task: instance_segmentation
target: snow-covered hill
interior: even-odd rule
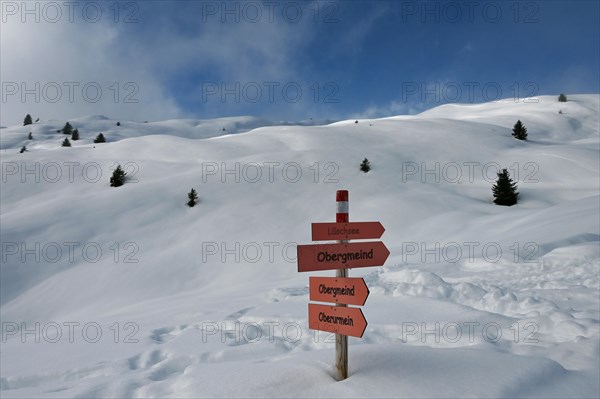
[[[202,139],[250,131],[259,127],[288,125],[289,126],[309,126],[325,124],[329,121],[308,120],[295,123],[285,122],[275,122],[250,116],[232,117],[204,120],[182,119],[154,122],[119,121],[110,119],[103,115],[92,115],[68,121],[74,128],[78,128],[83,135],[79,144],[91,144],[96,136],[91,133],[102,133],[110,139],[107,141],[118,141],[122,139],[150,135],[169,135],[193,139]],[[49,144],[49,148],[53,148],[57,133],[64,126],[65,121],[49,120],[51,121],[41,121],[32,125],[21,127],[16,130],[12,129],[5,130],[0,138],[0,148],[4,149],[26,145],[30,149],[38,149],[45,148],[43,144]],[[27,140],[28,131],[35,135],[36,141]],[[23,137],[22,132],[27,132]]]
[[[444,105],[415,116],[341,122],[315,126],[283,126],[249,117],[140,123],[93,116],[70,121],[82,137],[69,148],[61,148],[63,121],[42,121],[29,126],[6,127],[0,131],[0,153],[2,157],[1,227],[2,257],[0,290],[2,329],[1,380],[2,397],[212,397],[216,396],[399,397],[597,397],[599,393],[600,140],[598,95],[570,95],[567,103],[556,102],[556,96],[473,105]],[[350,339],[350,379],[337,383],[330,377],[334,354],[330,335],[307,330],[308,274],[296,272],[295,243],[310,243],[310,222],[334,221],[335,190],[350,191],[350,220],[380,220],[386,228],[383,240],[392,253],[384,267],[352,269],[350,276],[364,276],[371,293],[363,311],[369,323],[363,339]],[[519,186],[520,202],[511,208],[493,205],[491,188],[499,168],[507,168]],[[110,188],[109,177],[118,163],[130,174],[126,185]],[[510,136],[517,118],[528,128],[529,141],[521,142]],[[192,209],[185,205],[191,187],[199,191],[200,203]],[[357,168],[366,156],[373,168],[367,175]],[[94,145],[93,138],[102,131],[108,142]],[[332,276],[334,271],[311,274]]]

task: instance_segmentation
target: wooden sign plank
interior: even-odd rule
[[[340,240],[363,239],[379,239],[383,234],[385,229],[380,222],[352,222],[348,223],[312,223],[312,241]]]
[[[311,301],[328,302],[360,306],[364,305],[369,294],[368,288],[363,278],[346,278],[324,277],[311,277],[309,279],[309,297]]]
[[[314,304],[308,304],[309,316],[309,328],[315,330],[325,331],[347,336],[351,336],[361,338],[367,326],[367,322],[360,308],[337,306]]]
[[[381,266],[384,264],[390,253],[386,246],[382,242],[377,241],[373,242],[346,243],[336,244],[324,244],[302,245],[297,245],[297,251],[298,271],[302,272],[351,268],[362,267]]]

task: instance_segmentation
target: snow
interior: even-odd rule
[[[69,121],[82,137],[69,148],[61,148],[63,121],[41,121],[32,125],[5,127],[0,135],[2,163],[0,305],[2,326],[0,390],[4,397],[600,397],[600,144],[598,95],[569,95],[569,103],[557,103],[557,95],[472,105],[446,104],[418,115],[323,124],[309,121],[294,126],[247,117],[153,122],[113,120],[105,116],[88,116]],[[349,276],[363,276],[371,292],[363,311],[369,324],[362,339],[350,338],[350,378],[339,383],[332,378],[334,347],[331,334],[307,330],[308,275],[332,276],[334,272],[297,273],[294,245],[311,243],[310,223],[333,221],[337,189],[350,191],[350,218],[354,221],[380,220],[387,230],[381,239],[392,252],[384,267],[352,269]],[[507,168],[519,186],[519,203],[511,208],[492,204],[491,188],[497,167]],[[130,180],[120,188],[109,187],[110,168],[120,163],[130,175]],[[523,143],[510,136],[517,118],[528,128],[529,140]],[[199,192],[199,205],[188,209],[186,195],[193,186]],[[365,156],[374,168],[366,175],[357,168]],[[94,145],[93,138],[101,131],[109,142]]]

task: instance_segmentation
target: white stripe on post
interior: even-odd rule
[[[349,223],[349,198],[347,190],[338,190],[336,193],[336,201],[337,205],[336,222],[339,223]]]

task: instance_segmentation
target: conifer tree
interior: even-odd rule
[[[519,119],[514,126],[512,136],[520,140],[527,140],[527,129],[522,123]]]
[[[72,135],[73,129],[72,125],[68,122],[66,122],[66,123],[62,129],[62,132],[63,134]]]
[[[371,169],[370,163],[366,157],[362,162],[360,166],[360,170],[364,172],[365,173],[369,172]]]
[[[23,153],[27,151],[26,146],[22,146],[21,151],[20,149],[20,153]]]
[[[29,132],[28,136],[28,140],[33,140],[32,132]]]
[[[567,98],[566,95],[565,95],[561,93],[558,98],[558,101],[561,102],[567,102]]]
[[[62,147],[71,147],[71,144],[68,138],[67,139],[66,137],[62,143]]]
[[[113,187],[117,187],[122,186],[125,182],[126,178],[126,174],[123,170],[120,165],[118,165],[110,179],[110,186]]]
[[[106,141],[104,135],[101,133],[99,133],[94,140],[94,143],[105,143]]]
[[[494,199],[494,203],[505,206],[511,206],[517,203],[517,197],[519,193],[517,191],[517,184],[511,179],[507,169],[503,169],[501,172],[497,173],[498,178],[495,185],[494,184],[492,188]]]
[[[189,207],[193,207],[197,203],[198,197],[196,190],[192,188],[190,192],[188,194],[188,200],[187,204]]]
[[[77,128],[75,130],[74,128],[71,139],[74,141],[79,140],[79,132]]]
[[[32,118],[30,114],[29,115],[28,113],[24,119],[23,126],[29,125],[33,123]]]

